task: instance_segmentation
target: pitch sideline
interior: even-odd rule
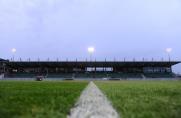
[[[112,106],[111,103],[96,85],[92,82],[90,82],[86,88],[85,88],[80,97],[78,101],[75,105],[75,107],[71,109],[70,114],[67,118],[120,118],[118,113],[116,111]]]

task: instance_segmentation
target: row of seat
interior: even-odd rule
[[[171,73],[162,73],[164,74],[158,73],[149,73],[145,74],[141,73],[52,73],[48,74],[41,74],[44,76],[48,78],[171,78],[175,76]],[[31,73],[15,73],[11,74],[5,75],[5,77],[14,78],[33,78],[37,76],[39,74]]]

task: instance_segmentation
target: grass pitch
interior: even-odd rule
[[[0,81],[0,117],[7,118],[22,118],[26,117],[29,118],[33,117],[38,118],[54,118],[58,117],[61,118],[65,118],[79,97],[82,91],[86,86],[88,82],[82,82],[78,81],[73,82],[59,81],[61,82],[56,81],[52,82],[46,81],[42,82],[26,81]],[[99,82],[95,82],[102,91],[106,94],[110,101],[112,101],[113,105],[123,118],[181,118],[181,81],[111,81],[101,82],[97,81]]]
[[[181,81],[119,81],[112,82],[108,81],[110,82],[96,82],[96,83],[100,89],[104,92],[113,104],[113,105],[117,110],[123,118],[181,118]]]
[[[15,81],[1,81],[0,84],[0,117],[7,118],[16,118],[16,117],[20,118],[31,117],[50,118],[54,118],[58,117],[61,118],[66,118],[66,116],[75,103],[79,97],[81,93],[82,90],[86,87],[87,83],[88,82],[45,82]]]

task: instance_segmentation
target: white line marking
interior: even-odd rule
[[[69,118],[119,118],[119,116],[115,109],[112,107],[111,102],[108,101],[106,97],[93,82],[90,82],[88,86],[86,88],[82,93],[78,101],[75,105],[75,107],[71,109],[70,116],[66,117]]]

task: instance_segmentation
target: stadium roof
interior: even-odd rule
[[[27,62],[22,62],[18,61],[16,62],[10,61],[12,62],[8,62],[7,65],[13,67],[167,67],[175,65],[181,62],[179,61],[132,61],[134,62],[128,61],[120,61],[122,62],[114,61],[99,61],[95,62],[77,61],[72,61],[68,62],[64,61],[65,62],[51,61],[41,61],[31,62],[25,61]]]
[[[8,61],[3,59],[1,58],[0,58],[0,61]]]

